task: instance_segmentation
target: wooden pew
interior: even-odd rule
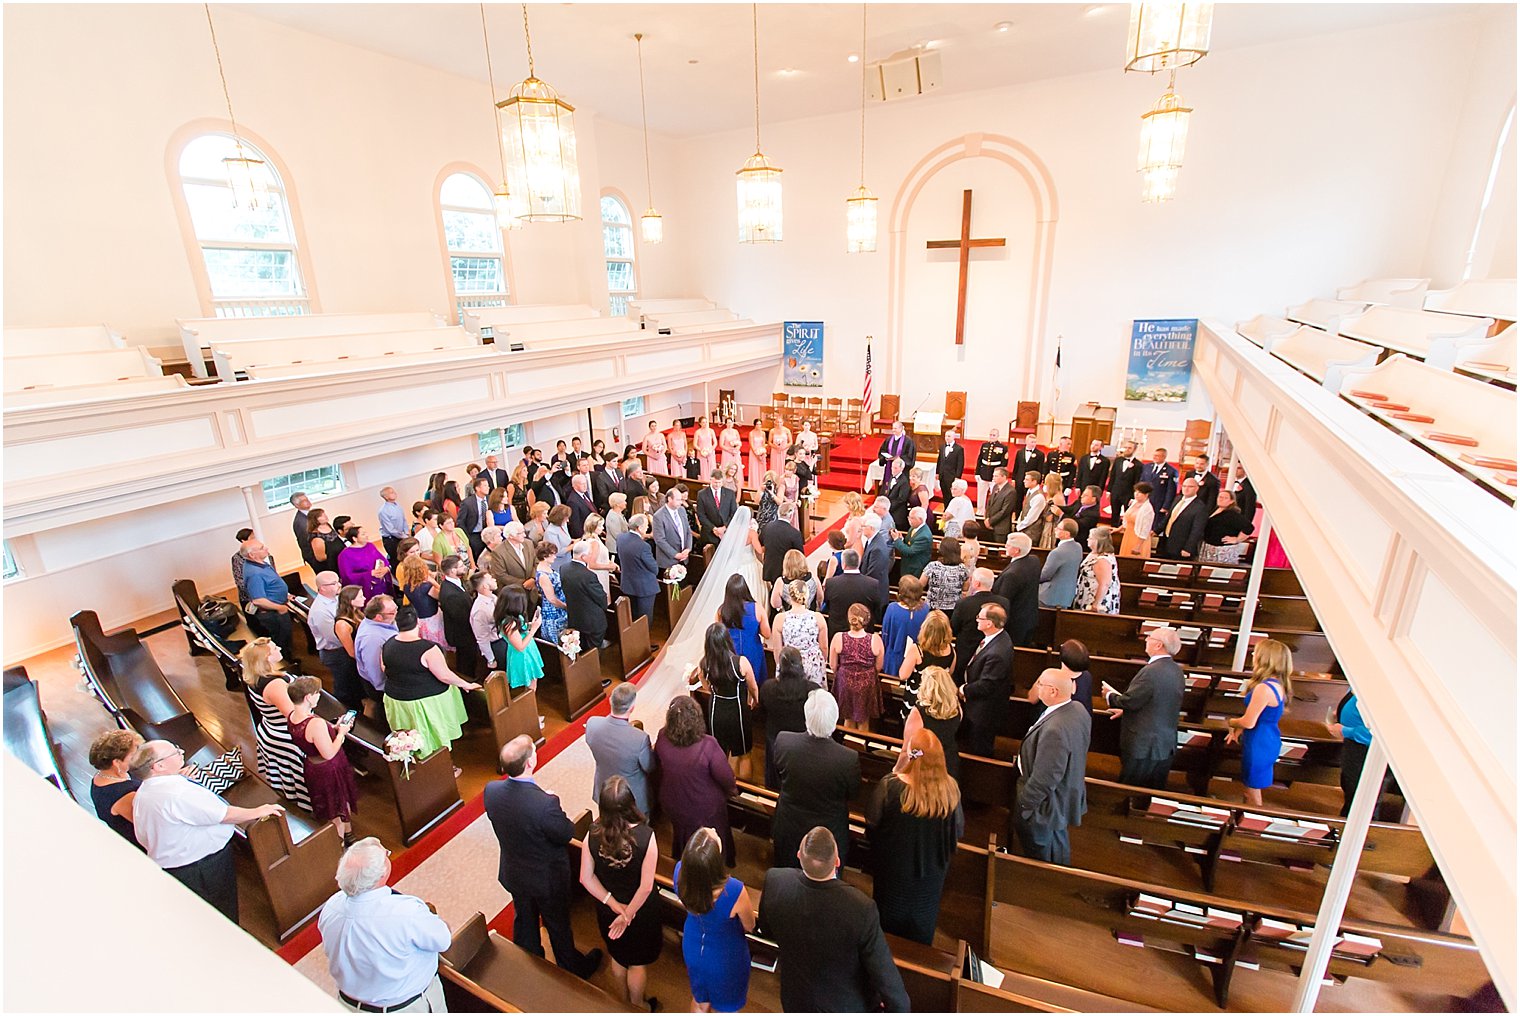
[[[1258,977],[1250,965],[1274,967],[1296,975],[1304,950],[1273,941],[1273,936],[1312,927],[1314,915],[1287,908],[1241,908],[1237,902],[1198,892],[1183,892],[1134,880],[1068,868],[1004,854],[993,856],[993,899],[1000,904],[1072,919],[1100,928],[1123,943],[1191,957],[1208,956],[1203,964],[1212,978],[1214,1001],[1221,1008],[1228,1007],[1231,982],[1239,969]],[[1339,946],[1327,973],[1338,981],[1354,978],[1382,981],[1420,996],[1443,995],[1466,1002],[1491,991],[1490,979],[1474,944],[1463,937],[1369,923],[1343,922],[1340,932],[1376,941],[1365,962]],[[1200,916],[1192,924],[1183,915],[1190,909]],[[1173,920],[1161,920],[1162,912],[1177,915]],[[1093,976],[1106,980],[1100,967]]]
[[[617,635],[622,673],[626,680],[653,655],[650,634],[650,621],[648,617],[633,618],[631,601],[625,596],[619,596],[614,605]]]
[[[3,335],[4,357],[9,358],[21,356],[44,356],[125,348],[126,344],[122,336],[105,324],[25,328],[5,327]]]
[[[1412,308],[1374,305],[1361,314],[1340,321],[1340,335],[1395,352],[1424,359],[1429,358],[1448,370],[1463,347],[1482,342],[1488,335],[1494,319],[1483,317],[1465,317]]]
[[[1259,347],[1266,348],[1273,338],[1290,333],[1300,326],[1284,318],[1262,314],[1247,321],[1236,322],[1236,332]]]
[[[538,639],[540,653],[545,661],[545,676],[540,685],[545,702],[557,708],[568,722],[574,722],[595,706],[605,696],[601,674],[600,650],[593,646],[585,646],[573,661],[555,645]]]
[[[71,797],[72,793],[63,774],[62,767],[40,699],[37,683],[30,679],[24,665],[5,669],[3,676],[3,730],[5,747],[13,757]]]
[[[270,317],[190,318],[177,320],[186,358],[196,377],[207,377],[204,350],[213,342],[228,343],[237,341],[279,338],[320,338],[341,335],[386,332],[433,328],[444,324],[443,317],[425,311],[370,314],[308,314]]]
[[[539,719],[540,715],[536,692],[531,688],[524,688],[514,694],[508,683],[506,675],[503,671],[492,671],[483,683],[483,689],[498,751],[517,736],[527,735],[537,744],[542,744],[544,739]]]
[[[128,348],[38,356],[7,356],[4,360],[4,383],[6,392],[53,387],[61,383],[71,386],[108,384],[119,380],[163,376],[161,360],[148,354],[143,347]]]
[[[327,822],[297,842],[293,837],[288,815],[264,817],[245,829],[246,839],[274,912],[279,939],[285,940],[315,915],[332,895],[333,878],[344,848],[342,838],[334,824]]]
[[[565,971],[546,959],[524,951],[507,938],[488,928],[484,915],[478,912],[452,933],[451,947],[440,955],[439,972],[450,1012],[629,1012],[637,1010],[584,979]]]
[[[315,336],[266,338],[229,341],[213,339],[209,344],[217,375],[224,381],[234,381],[237,374],[251,367],[276,366],[303,363],[317,364],[350,358],[365,359],[395,354],[414,353],[463,348],[480,348],[476,337],[456,326],[434,326],[401,331],[388,331]]]
[[[1273,355],[1331,390],[1337,390],[1348,371],[1371,369],[1385,351],[1380,344],[1328,333],[1320,328],[1301,326],[1292,333],[1274,338],[1268,348]]]
[[[177,374],[172,375],[129,378],[93,384],[67,385],[40,385],[21,391],[9,391],[5,393],[5,411],[23,408],[61,405],[119,399],[187,390],[189,386],[183,377]]]
[[[326,375],[430,364],[498,355],[493,347],[459,346],[460,347],[358,355],[348,354],[326,359],[304,359],[296,363],[250,365],[243,370],[248,380],[269,380],[316,375]]]

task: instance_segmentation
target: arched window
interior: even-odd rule
[[[616,195],[604,194],[600,201],[609,296],[610,312],[614,317],[626,315],[628,299],[638,296],[634,260],[634,240],[631,215],[625,203]]]
[[[286,189],[270,159],[244,139],[240,144],[228,133],[206,133],[192,139],[180,152],[178,168],[186,210],[199,251],[204,293],[209,293],[210,313],[220,317],[270,316],[304,314],[311,310]]]
[[[450,269],[449,278],[458,321],[464,308],[507,306],[510,301],[504,237],[495,215],[492,191],[472,173],[456,172],[445,178],[440,189],[440,212]]]

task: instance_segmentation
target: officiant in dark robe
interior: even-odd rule
[[[906,433],[902,421],[893,421],[891,433],[882,441],[878,455],[878,462],[883,466],[883,476],[880,487],[884,491],[890,488],[895,477],[892,471],[894,458],[902,460],[904,473],[915,465],[917,452],[913,439]]]

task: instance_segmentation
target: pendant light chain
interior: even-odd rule
[[[485,4],[481,2],[480,7],[481,21],[493,112],[494,128],[498,149],[503,187],[505,189],[507,175],[505,153],[500,127],[500,113],[496,106],[497,96],[494,84],[494,74],[490,51]]]
[[[529,30],[528,13],[528,5],[524,2],[522,6],[524,24],[527,55],[529,66],[529,78],[535,78],[534,64],[531,46],[531,35]]]
[[[756,153],[761,152],[760,131],[760,79],[758,49],[758,3],[752,3],[752,32],[754,59],[755,111]]]
[[[864,188],[864,176],[866,133],[867,66],[866,57],[866,44],[867,32],[866,25],[868,4],[862,3],[862,43],[860,55],[861,71],[861,113],[860,178],[860,186]]]
[[[648,208],[653,208],[652,193],[652,175],[650,169],[650,161],[647,116],[647,104],[645,94],[644,70],[642,60],[642,33],[635,33],[637,47],[640,87],[641,111],[643,126],[644,155],[646,166],[646,195]]]
[[[243,158],[244,154],[242,149],[240,133],[237,126],[224,69],[209,3],[203,4],[206,15],[219,75],[230,122],[239,158]]]

